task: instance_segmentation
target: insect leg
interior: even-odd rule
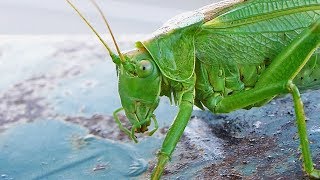
[[[255,86],[256,87],[261,87],[271,83],[280,81],[289,80],[293,80],[295,77],[305,65],[308,61],[312,55],[317,49],[320,45],[320,18],[313,24],[307,28],[299,35],[285,48],[280,52],[264,72],[263,72]]]
[[[183,94],[181,102],[179,106],[179,111],[173,123],[168,132],[162,145],[162,147],[158,155],[158,162],[155,168],[152,173],[151,179],[155,180],[160,179],[161,176],[163,171],[166,164],[169,160],[171,156],[171,155],[175,148],[191,116],[192,110],[193,110],[194,94],[193,89],[192,92],[188,91]]]
[[[287,82],[281,82],[270,84],[267,86],[256,88],[255,88],[241,92],[238,93],[230,96],[224,97],[217,103],[215,107],[208,107],[208,109],[212,109],[213,112],[218,113],[226,113],[239,109],[247,107],[254,104],[265,100],[273,97],[280,94],[288,93],[288,91],[286,87]]]
[[[291,93],[293,97],[294,102],[294,106],[296,117],[296,122],[298,130],[298,132],[300,140],[300,144],[303,157],[304,167],[306,172],[311,176],[315,178],[320,178],[320,170],[316,170],[313,166],[312,157],[310,151],[309,143],[308,138],[306,124],[306,117],[304,111],[303,103],[301,99],[299,91],[296,85],[295,85],[290,81],[289,80],[288,87],[288,88]]]
[[[288,81],[286,84],[280,83],[259,88],[255,88],[251,90],[246,91],[224,98],[218,103],[216,107],[212,107],[211,109],[215,109],[215,113],[223,113],[232,111],[236,107],[241,107],[239,106],[245,107],[249,105],[274,96],[278,94],[287,93],[289,92],[293,95],[295,112],[296,112],[296,118],[298,129],[303,158],[304,167],[307,173],[311,176],[315,178],[320,178],[320,170],[314,169],[311,155],[309,147],[308,137],[306,127],[305,116],[303,108],[303,104],[301,100],[298,88],[291,82],[293,81]]]
[[[141,125],[139,124],[133,124],[132,129],[131,127],[131,132],[130,136],[134,141],[136,144],[138,141],[135,135],[135,131],[136,129],[141,127]]]
[[[120,120],[119,119],[117,114],[124,109],[122,107],[118,109],[113,112],[113,116],[115,120],[115,121],[118,125],[119,129],[129,136],[130,137],[136,142],[137,142],[136,137],[133,135],[132,137],[132,133],[127,128],[123,127],[123,126]]]
[[[293,40],[291,44],[284,49],[272,62],[260,77],[253,89],[242,92],[229,96],[225,97],[218,103],[216,108],[214,108],[214,112],[228,112],[249,106],[260,101],[270,98],[281,93],[289,93],[283,90],[287,82],[293,80],[295,77],[304,66],[315,51],[320,45],[320,18],[312,25],[301,33],[298,37]],[[280,84],[284,85],[281,91]],[[261,97],[255,95],[257,92]],[[279,86],[278,88],[274,86]]]
[[[154,129],[153,130],[149,132],[149,136],[151,136],[155,133],[153,132],[156,132],[159,126],[158,125],[157,118],[156,120],[155,116],[154,114],[151,118],[153,119],[154,123]]]

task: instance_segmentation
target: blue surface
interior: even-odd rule
[[[147,170],[149,160],[154,158],[161,142],[161,137],[140,138],[140,143],[136,144],[130,141],[114,141],[93,136],[86,138],[90,132],[79,124],[65,123],[66,119],[88,118],[100,115],[106,118],[110,118],[114,110],[120,107],[120,101],[117,91],[117,79],[114,65],[103,57],[105,52],[97,42],[79,45],[76,41],[84,42],[81,40],[71,40],[63,36],[53,37],[32,36],[14,37],[8,36],[6,40],[0,43],[0,49],[5,49],[4,53],[0,55],[0,62],[8,62],[1,66],[3,76],[0,80],[0,176],[5,179],[40,179],[44,178],[51,179],[103,179],[107,177],[113,179],[123,179],[132,178],[142,174]],[[106,124],[106,130],[114,131],[120,133],[113,120],[110,125]],[[174,109],[171,114],[165,113],[158,118],[163,123],[167,116],[169,121],[174,115]],[[166,112],[163,103],[158,111]],[[97,47],[98,54],[90,47]],[[83,37],[91,39],[92,35]],[[100,165],[102,170],[94,170],[94,168],[99,169]]]
[[[0,174],[6,176],[6,179],[87,179],[125,179],[139,175],[147,170],[147,161],[141,158],[145,158],[149,156],[142,157],[141,153],[145,156],[146,152],[138,152],[136,147],[128,145],[116,143],[111,141],[99,139],[92,137],[86,137],[87,133],[84,129],[78,126],[55,120],[42,120],[31,123],[23,124],[9,129],[0,136]],[[129,167],[136,163],[135,170]]]

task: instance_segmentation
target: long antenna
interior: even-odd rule
[[[125,62],[125,60],[122,54],[116,41],[113,34],[109,24],[106,18],[106,17],[98,5],[94,0],[90,0],[98,11],[102,17],[110,33],[112,38],[117,51],[119,55],[121,61],[124,62]]]
[[[108,51],[110,55],[111,56],[115,55],[111,50],[107,44],[101,37],[93,27],[88,21],[80,12],[69,0],[66,0],[67,2],[78,14],[90,28],[99,39]]]

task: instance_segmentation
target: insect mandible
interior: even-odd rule
[[[300,97],[299,88],[319,87],[319,82],[313,79],[320,79],[320,53],[318,49],[320,44],[320,0],[229,0],[207,6],[195,11],[183,14],[171,20],[153,34],[151,38],[136,43],[136,49],[126,53],[121,53],[105,17],[96,3],[92,1],[102,16],[111,34],[117,50],[117,55],[113,52],[96,31],[70,1],[65,0],[72,6],[105,46],[118,69],[119,83],[119,91],[122,107],[114,112],[114,117],[120,129],[137,142],[135,133],[143,133],[148,131],[148,127],[153,121],[155,128],[149,132],[150,136],[159,128],[153,111],[157,108],[160,96],[166,96],[173,100],[180,109],[168,132],[158,155],[158,162],[151,175],[151,179],[159,179],[177,144],[190,118],[194,104],[202,109],[206,108],[215,113],[225,113],[239,109],[262,106],[280,94],[291,94],[293,98],[297,125],[305,172],[311,177],[320,178],[320,170],[315,169],[312,160],[307,134],[303,104]],[[116,115],[123,109],[132,126],[130,130],[124,127]],[[308,71],[308,78],[297,78],[305,76]]]

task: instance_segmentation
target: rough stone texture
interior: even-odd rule
[[[169,179],[173,177],[180,179],[288,179],[309,179],[302,170],[302,163],[300,159],[299,140],[296,131],[295,119],[292,100],[290,96],[274,100],[270,103],[262,107],[249,110],[241,110],[227,114],[215,115],[209,112],[195,111],[182,140],[179,144],[176,151],[172,162],[167,168],[165,172],[165,178]],[[320,126],[319,119],[320,105],[317,100],[320,99],[319,90],[308,92],[302,95],[304,101],[306,113],[308,117],[308,130],[314,162],[320,168]]]

